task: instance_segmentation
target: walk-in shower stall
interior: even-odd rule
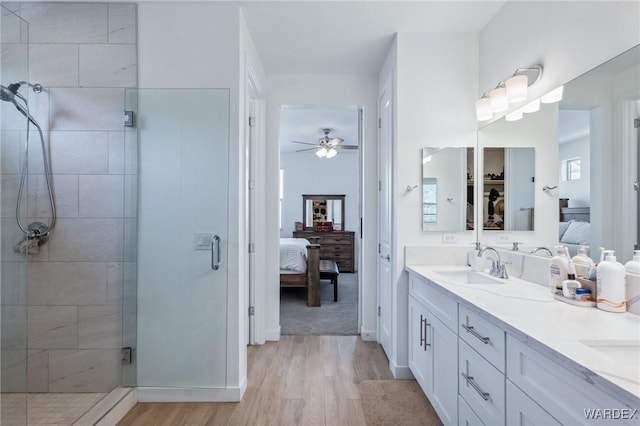
[[[0,127],[1,263],[1,386],[0,423],[10,425],[33,424],[72,424],[82,418],[85,425],[95,423],[88,417],[101,418],[99,407],[115,404],[136,381],[136,363],[137,141],[135,129],[124,126],[125,90],[137,87],[136,6],[132,4],[28,3],[3,3],[1,9]]]

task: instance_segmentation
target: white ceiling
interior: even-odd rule
[[[481,30],[507,1],[450,1],[241,1],[244,15],[267,74],[362,74],[377,75],[396,32],[476,32]]]
[[[288,105],[281,107],[280,120],[280,151],[289,153],[313,147],[302,144],[292,143],[293,140],[316,144],[324,135],[322,129],[327,128],[331,129],[330,137],[338,137],[344,139],[342,145],[358,145],[358,111],[357,106],[351,106],[321,107]],[[357,150],[342,150],[339,154],[357,153]],[[313,154],[313,150],[305,152]]]
[[[267,74],[333,74],[378,75],[396,32],[479,32],[507,1],[500,1],[329,1],[264,1],[240,1],[247,24]],[[316,143],[323,135],[321,129],[326,127],[333,129],[332,135],[345,139],[344,144],[357,145],[357,112],[355,108],[320,108],[292,106],[282,110],[280,142],[282,152],[292,152],[304,146],[289,143],[294,140]]]

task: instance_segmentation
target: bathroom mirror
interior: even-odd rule
[[[534,231],[535,197],[534,191],[535,181],[535,148],[507,147],[491,147],[483,149],[483,159],[482,198],[481,202],[483,230],[518,231]]]
[[[564,86],[564,93],[559,105],[558,126],[559,173],[558,188],[560,216],[559,241],[573,252],[581,245],[590,245],[590,257],[599,261],[599,246],[615,250],[619,261],[625,262],[631,259],[633,248],[638,246],[640,239],[638,183],[639,158],[638,144],[640,140],[637,120],[640,114],[640,45],[631,49],[571,81]]]
[[[431,147],[422,149],[422,203],[421,207],[422,231],[459,232],[474,229],[474,156],[475,150],[471,147]]]
[[[303,194],[303,220],[304,230],[344,230],[345,204],[345,195],[335,195]],[[325,229],[318,224],[331,222],[331,229]]]

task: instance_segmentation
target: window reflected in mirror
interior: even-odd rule
[[[459,232],[474,229],[474,181],[473,177],[475,157],[474,148],[460,147],[452,148],[431,147],[422,149],[422,197],[421,214],[423,231]]]

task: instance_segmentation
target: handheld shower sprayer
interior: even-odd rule
[[[24,232],[24,238],[14,246],[14,251],[25,254],[35,254],[39,251],[39,247],[47,242],[54,227],[56,222],[56,211],[50,174],[50,168],[42,131],[39,125],[29,112],[29,104],[27,99],[19,91],[20,87],[24,85],[28,86],[36,93],[41,93],[43,89],[42,85],[24,81],[20,81],[6,86],[0,85],[0,100],[13,104],[22,115],[27,118],[27,127],[24,160],[21,173],[21,177],[16,206],[16,220],[19,227]],[[37,128],[40,138],[44,169],[44,174],[51,211],[51,222],[49,225],[39,222],[34,222],[25,227],[21,220],[21,213],[22,199],[25,185],[28,166],[29,134],[29,124],[31,123]]]

